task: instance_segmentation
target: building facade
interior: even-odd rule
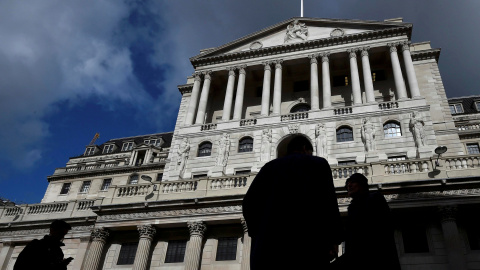
[[[224,45],[204,50],[190,60],[196,72],[178,89],[183,94],[174,132],[113,139],[99,145],[88,145],[82,155],[70,158],[65,167],[59,168],[48,178],[49,184],[41,203],[32,205],[0,206],[0,270],[11,269],[19,253],[28,242],[45,234],[52,219],[65,219],[74,227],[65,240],[65,255],[75,257],[69,269],[239,269],[249,270],[250,239],[247,226],[242,217],[241,201],[252,180],[266,162],[286,154],[286,145],[295,135],[309,138],[316,155],[326,158],[331,166],[341,212],[345,218],[349,200],[344,189],[345,179],[356,171],[368,177],[371,190],[379,190],[385,195],[394,215],[397,250],[403,269],[480,269],[480,224],[475,216],[480,207],[480,150],[480,96],[447,99],[438,67],[440,49],[432,49],[429,42],[411,43],[412,24],[397,19],[374,21],[292,18]],[[300,192],[310,186],[301,179],[291,179],[291,192]],[[285,229],[284,237],[294,237],[296,232]]]

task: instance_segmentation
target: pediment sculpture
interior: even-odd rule
[[[308,29],[305,23],[301,23],[297,20],[295,20],[287,26],[287,29],[286,34],[284,39],[284,43],[298,42],[305,41],[308,39]]]

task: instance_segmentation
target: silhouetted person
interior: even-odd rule
[[[346,186],[348,193],[352,200],[348,208],[348,216],[347,229],[345,243],[345,254],[341,256],[335,264],[341,269],[370,269],[374,270],[378,269],[399,270],[400,266],[396,249],[392,224],[392,219],[389,207],[383,195],[378,192],[369,192],[368,179],[360,173],[356,173],[346,180]]]
[[[61,246],[65,246],[61,241],[71,228],[69,224],[61,220],[54,220],[50,226],[50,234],[45,236],[42,240],[35,239],[28,244],[19,255],[14,266],[14,270],[65,270],[73,258],[64,259],[64,255]]]
[[[289,144],[287,150],[287,156],[273,160],[264,165],[253,181],[243,200],[243,214],[248,226],[248,232],[252,239],[252,245],[250,263],[252,270],[265,269],[314,269],[327,269],[332,255],[337,249],[340,242],[340,216],[330,167],[327,161],[323,158],[312,156],[313,149],[308,139],[298,135]]]

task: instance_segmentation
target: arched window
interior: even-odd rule
[[[207,141],[208,142],[204,142],[199,145],[198,154],[197,156],[199,157],[206,156],[210,156],[211,154],[212,147],[212,143]]]
[[[291,108],[290,113],[304,112],[309,111],[310,111],[310,107],[309,105],[304,103],[299,103],[301,104],[298,104],[292,107],[292,110]]]
[[[401,132],[401,128],[399,123],[392,121],[385,123],[383,127],[384,131],[384,135],[386,138],[389,137],[397,137],[402,136]]]
[[[253,138],[249,137],[244,137],[239,141],[239,145],[238,152],[252,152],[253,150]]]
[[[134,174],[130,176],[129,180],[129,184],[138,184],[139,176],[136,174]]]
[[[353,141],[353,129],[347,126],[343,126],[339,128],[338,128],[336,132],[337,142],[342,142]]]

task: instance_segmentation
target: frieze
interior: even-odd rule
[[[78,159],[74,159],[70,160],[67,164],[74,164],[81,163],[98,161],[102,160],[115,159],[119,159],[127,157],[128,157],[132,154],[129,152],[127,153],[121,153],[117,154],[105,155],[97,157],[82,158]]]

